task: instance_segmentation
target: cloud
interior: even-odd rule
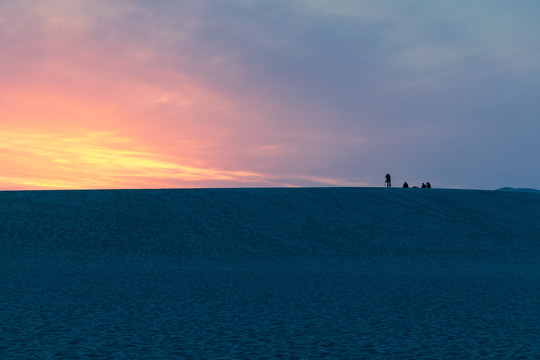
[[[22,129],[17,131],[11,130],[0,131],[0,150],[10,156],[2,162],[3,169],[16,176],[5,176],[1,177],[2,187],[14,187],[22,185],[45,188],[104,188],[147,187],[153,184],[167,184],[169,188],[172,184],[198,183],[203,184],[210,179],[214,181],[235,181],[240,183],[247,181],[264,181],[262,175],[245,171],[226,171],[192,166],[179,163],[136,144],[133,140],[108,132],[87,132],[80,130],[75,133],[52,133],[41,130]],[[143,185],[137,181],[142,178],[147,179]]]

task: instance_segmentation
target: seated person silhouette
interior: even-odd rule
[[[431,188],[431,186],[430,182],[426,182],[426,186],[427,188]]]
[[[407,182],[404,182],[403,187],[404,188],[409,188],[409,186]]]

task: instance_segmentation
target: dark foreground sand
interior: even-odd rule
[[[326,188],[322,189],[253,189],[0,192],[0,359],[442,359],[485,359],[540,358],[540,197],[539,193],[421,189]]]

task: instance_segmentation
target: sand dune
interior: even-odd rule
[[[25,248],[37,255],[49,256],[53,253],[75,256],[158,256],[174,262],[209,262],[242,263],[261,260],[284,261],[356,260],[363,257],[414,256],[417,261],[431,261],[430,256],[448,260],[456,256],[472,256],[495,260],[504,259],[524,260],[529,256],[535,257],[540,226],[538,219],[540,196],[536,194],[506,193],[488,191],[401,189],[337,188],[309,188],[305,189],[239,189],[72,191],[0,192],[0,211],[3,248]]]
[[[48,358],[172,358],[177,359],[274,358],[503,358],[539,355],[540,293],[540,193],[429,189],[321,188],[287,189],[257,189],[135,190],[0,192],[0,354],[9,359]]]

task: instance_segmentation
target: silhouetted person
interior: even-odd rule
[[[427,188],[431,188],[431,186],[430,182],[426,182],[426,186]]]
[[[385,176],[385,183],[387,188],[391,187],[391,178],[390,174],[387,173]]]
[[[409,188],[409,186],[407,182],[404,182],[403,187],[404,188]]]
[[[421,188],[425,189],[427,187],[425,183],[422,183],[422,184]]]

